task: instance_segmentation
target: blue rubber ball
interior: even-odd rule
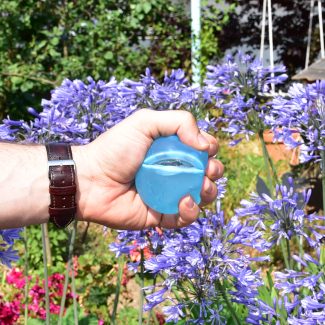
[[[178,213],[178,206],[179,200],[187,194],[191,194],[196,203],[199,204],[201,200],[200,195],[206,168],[208,163],[208,155],[207,151],[199,151],[181,142],[177,135],[168,137],[161,137],[155,140],[149,150],[142,165],[137,174],[135,180],[136,187],[139,194],[143,201],[150,207],[158,212],[167,214]]]

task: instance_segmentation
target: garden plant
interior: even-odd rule
[[[172,230],[152,227],[141,231],[119,231],[109,248],[119,260],[113,307],[107,318],[99,320],[91,314],[86,316],[78,303],[75,290],[75,272],[72,261],[77,222],[70,228],[68,259],[65,278],[61,275],[47,277],[47,264],[43,230],[44,286],[27,284],[34,280],[28,279],[28,268],[26,263],[25,274],[12,270],[8,279],[18,288],[25,288],[25,296],[18,292],[15,300],[3,304],[1,318],[5,307],[7,320],[2,320],[4,324],[14,324],[17,319],[17,300],[25,298],[25,322],[29,324],[116,324],[121,323],[117,309],[125,275],[125,261],[129,270],[135,273],[141,287],[139,313],[133,323],[159,324],[161,319],[154,309],[160,306],[166,321],[182,324],[295,324],[308,325],[325,324],[325,295],[324,216],[309,213],[306,209],[312,190],[307,188],[297,191],[293,177],[279,179],[275,166],[266,149],[262,134],[267,130],[274,132],[274,141],[281,140],[291,149],[299,146],[301,163],[313,161],[317,169],[325,163],[325,82],[317,82],[304,87],[298,84],[291,85],[288,99],[275,96],[271,101],[265,101],[264,94],[270,92],[270,84],[279,84],[286,80],[285,67],[271,69],[263,67],[260,61],[239,53],[239,66],[230,55],[223,65],[207,66],[207,73],[202,86],[198,84],[191,85],[181,69],[167,73],[161,82],[153,77],[148,68],[137,82],[126,78],[118,83],[113,76],[109,81],[95,81],[89,76],[86,81],[65,79],[51,94],[51,100],[42,100],[43,110],[39,113],[31,107],[29,111],[35,118],[30,122],[5,119],[0,127],[1,139],[15,142],[44,144],[50,141],[68,142],[77,145],[85,145],[136,111],[145,108],[156,110],[187,110],[193,114],[201,130],[215,133],[219,122],[222,131],[235,138],[229,144],[234,146],[255,134],[259,135],[267,178],[267,187],[265,193],[252,192],[248,197],[242,197],[241,206],[236,208],[232,217],[223,208],[223,199],[227,194],[227,178],[217,180],[218,196],[216,203],[202,211],[198,220],[188,227]],[[0,254],[2,263],[8,266],[19,259],[13,245],[22,229],[1,230],[3,242]],[[270,267],[270,252],[279,245],[285,266]],[[59,297],[50,292],[54,282],[61,288]],[[299,133],[301,140],[297,141],[292,138],[292,133]],[[38,303],[37,290],[42,290],[42,301]],[[325,197],[325,176],[323,173],[323,196]],[[215,111],[219,112],[219,118],[212,117]],[[64,309],[69,298],[71,307]],[[72,286],[68,284],[71,271]],[[149,282],[146,274],[153,274]],[[28,299],[28,293],[36,298]]]

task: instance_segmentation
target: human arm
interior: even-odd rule
[[[189,112],[179,111],[158,112],[149,110],[141,110],[115,126],[88,145],[71,147],[76,166],[76,177],[77,187],[76,200],[78,207],[76,219],[102,224],[113,228],[124,229],[141,229],[151,226],[160,226],[168,228],[176,228],[185,226],[196,220],[199,214],[199,208],[190,196],[185,196],[179,203],[179,214],[171,215],[163,215],[147,207],[141,199],[135,188],[134,181],[135,176],[149,148],[154,140],[160,136],[178,135],[181,141],[199,150],[208,150],[209,156],[215,155],[218,148],[218,143],[212,136],[200,134],[193,116]],[[47,222],[49,218],[48,209],[50,202],[46,151],[44,146],[25,146],[16,144],[0,143],[0,204],[2,208],[0,212],[0,229],[19,227]],[[213,181],[222,176],[224,168],[220,162],[214,159],[210,159],[206,172],[201,193],[201,207],[215,200],[217,189]],[[127,157],[127,163],[123,163]],[[203,142],[202,146],[199,141]]]

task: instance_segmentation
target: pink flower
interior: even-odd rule
[[[12,303],[8,302],[4,302],[2,301],[2,297],[1,295],[0,308],[0,324],[5,325],[10,325],[15,324],[19,317],[21,305],[20,307],[20,301],[15,299]]]
[[[6,278],[8,283],[9,284],[13,284],[19,289],[24,287],[25,285],[25,278],[23,272],[20,272],[15,269],[12,269],[8,274]],[[28,280],[30,280],[33,278],[30,276],[28,276]]]

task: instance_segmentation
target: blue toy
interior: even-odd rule
[[[142,199],[147,205],[158,212],[167,214],[178,213],[178,207],[179,199],[190,193],[198,205],[201,201],[200,194],[206,169],[208,162],[208,155],[207,151],[199,151],[182,143],[176,135],[168,137],[161,137],[155,140],[147,153],[144,161],[136,176],[135,180],[136,188]]]

